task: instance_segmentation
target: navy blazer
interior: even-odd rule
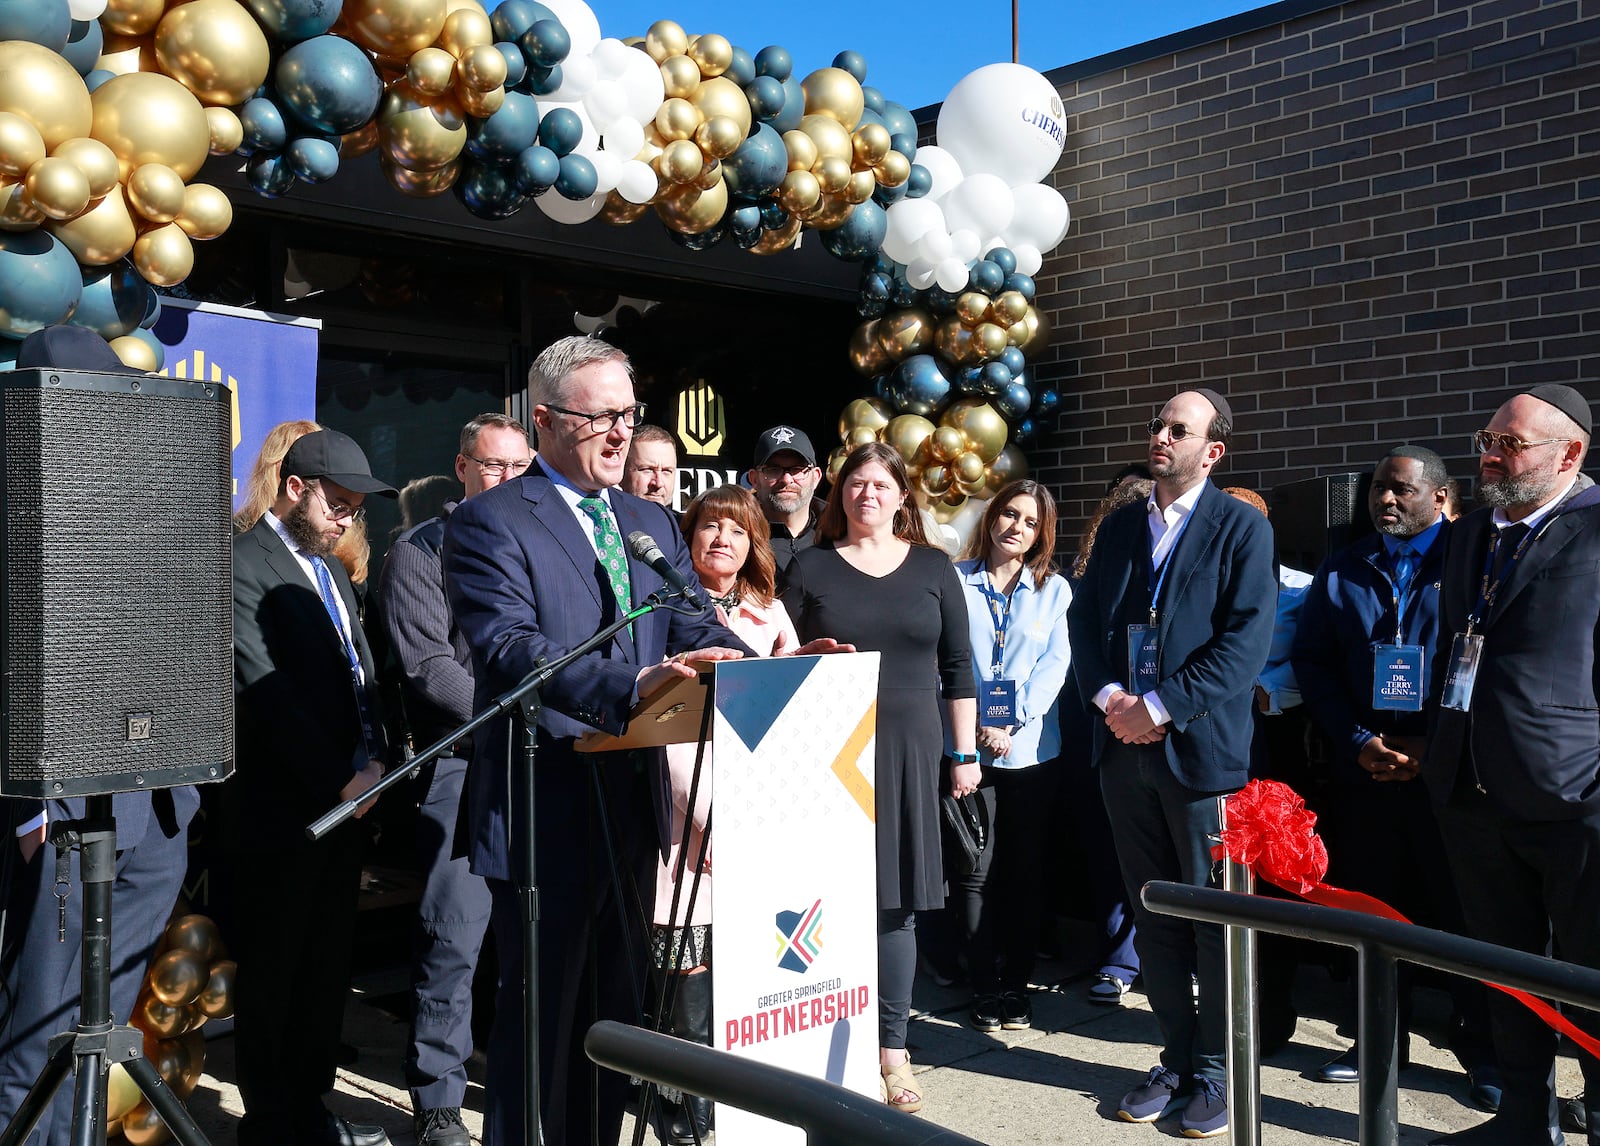
[[[1234,790],[1246,782],[1253,731],[1253,684],[1267,661],[1274,627],[1277,585],[1273,567],[1271,528],[1261,513],[1207,482],[1169,560],[1158,627],[1160,640],[1157,694],[1173,719],[1161,744],[1175,776],[1189,789],[1206,792]],[[1127,665],[1115,663],[1121,628],[1131,619],[1123,608],[1135,576],[1150,566],[1147,500],[1114,511],[1101,522],[1084,578],[1067,611],[1074,669],[1085,704],[1094,716],[1093,697],[1107,684],[1127,685]],[[1111,737],[1102,719],[1094,719],[1096,764]]]
[[[1455,634],[1465,631],[1468,616],[1476,605],[1492,527],[1490,508],[1480,509],[1458,522],[1449,539],[1443,579],[1439,647],[1434,660],[1430,736],[1422,771],[1435,802],[1445,803],[1454,792],[1462,767],[1503,814],[1522,821],[1566,820],[1600,811],[1600,665],[1595,652],[1600,639],[1600,489],[1583,478],[1518,563],[1477,631],[1485,637],[1469,714],[1437,707]]]
[[[521,478],[499,485],[462,502],[449,518],[442,555],[446,586],[455,619],[472,650],[477,708],[515,686],[542,663],[556,660],[622,615],[590,539],[556,486],[536,466]],[[571,739],[593,729],[614,733],[624,732],[639,669],[680,651],[723,645],[754,653],[707,610],[696,618],[662,609],[646,615],[611,641],[564,669],[541,690],[539,767],[574,766]],[[466,799],[467,852],[473,871],[488,878],[510,879],[507,820],[510,796],[505,760],[512,721],[495,722],[476,737]],[[690,583],[698,587],[687,549],[671,514],[663,507],[612,488],[608,496],[623,539],[636,530],[649,534]],[[633,600],[639,602],[663,585],[662,577],[628,554]],[[669,826],[665,770],[657,760],[653,788],[663,845]]]

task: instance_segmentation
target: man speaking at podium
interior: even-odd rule
[[[671,817],[660,751],[577,755],[573,739],[593,728],[619,734],[638,699],[696,671],[672,656],[697,649],[704,659],[731,659],[752,652],[706,610],[692,617],[664,609],[646,615],[555,676],[543,689],[538,738],[535,835],[539,916],[540,1080],[544,1141],[551,1145],[617,1141],[629,1080],[610,1071],[592,1072],[581,1043],[595,1018],[639,1022],[654,863]],[[668,510],[619,490],[634,428],[643,420],[625,353],[597,339],[575,336],[555,342],[535,359],[528,381],[539,455],[526,474],[463,502],[450,517],[443,554],[447,587],[457,624],[472,648],[478,707],[594,635],[663,585],[663,576],[630,554],[625,540],[637,530],[648,534],[703,601],[685,544]],[[514,822],[508,767],[521,767],[513,721],[507,719],[478,737],[468,776],[465,841],[472,870],[488,879],[501,980],[488,1061],[485,1142],[493,1146],[518,1146],[524,1139],[521,922],[513,841],[526,828]],[[615,899],[612,870],[625,884],[621,911]],[[636,881],[645,915],[639,919],[630,883]]]

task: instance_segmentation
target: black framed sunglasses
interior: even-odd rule
[[[1196,435],[1204,437],[1206,431],[1192,428],[1181,422],[1168,423],[1159,417],[1153,417],[1146,426],[1149,436],[1154,437],[1159,435],[1163,429],[1167,430],[1171,441],[1178,442],[1191,435]]]

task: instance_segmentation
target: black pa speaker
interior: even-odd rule
[[[5,511],[0,580],[0,795],[49,798],[122,792],[225,779],[233,770],[233,666],[231,620],[231,392],[220,384],[171,380],[152,376],[33,369],[0,374],[0,507]]]
[[[1272,489],[1269,502],[1278,558],[1284,565],[1306,572],[1314,572],[1327,557],[1373,530],[1365,503],[1372,475],[1365,473],[1343,473],[1282,484]]]

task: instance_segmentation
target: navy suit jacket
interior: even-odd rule
[[[1536,542],[1527,549],[1476,631],[1485,638],[1468,714],[1436,707],[1449,663],[1454,634],[1463,632],[1477,600],[1492,527],[1490,509],[1479,510],[1459,521],[1449,539],[1443,579],[1439,645],[1434,661],[1430,737],[1422,771],[1434,800],[1444,804],[1454,792],[1463,767],[1501,813],[1516,820],[1539,821],[1572,819],[1600,811],[1600,627],[1600,489],[1582,479]]]
[[[1161,744],[1175,776],[1187,787],[1204,793],[1241,787],[1247,779],[1253,730],[1253,684],[1267,660],[1274,628],[1277,583],[1273,568],[1271,528],[1262,514],[1207,482],[1169,560],[1158,627],[1160,640],[1157,694],[1173,719]],[[1068,612],[1074,670],[1086,705],[1094,717],[1093,697],[1108,683],[1128,687],[1126,663],[1117,663],[1125,624],[1146,619],[1126,615],[1125,603],[1135,579],[1148,569],[1150,538],[1145,501],[1115,511],[1101,522],[1085,574]],[[1096,764],[1111,737],[1102,719],[1094,719]]]
[[[513,687],[544,662],[553,661],[623,615],[589,537],[556,486],[536,466],[521,478],[504,483],[462,502],[448,519],[443,557],[446,586],[455,619],[472,650],[477,708]],[[639,668],[684,650],[724,645],[755,655],[708,610],[693,619],[664,609],[645,615],[611,641],[562,670],[542,690],[538,768],[578,766],[571,739],[594,728],[617,734],[625,730]],[[473,871],[488,878],[512,879],[507,822],[510,797],[506,761],[512,721],[496,722],[476,736],[466,802],[467,852]],[[635,530],[648,533],[691,584],[699,585],[673,516],[663,507],[612,488],[608,495],[623,539]],[[661,576],[628,554],[633,600],[639,602],[664,584]],[[663,846],[669,825],[665,770],[657,759],[653,772],[653,789]]]

